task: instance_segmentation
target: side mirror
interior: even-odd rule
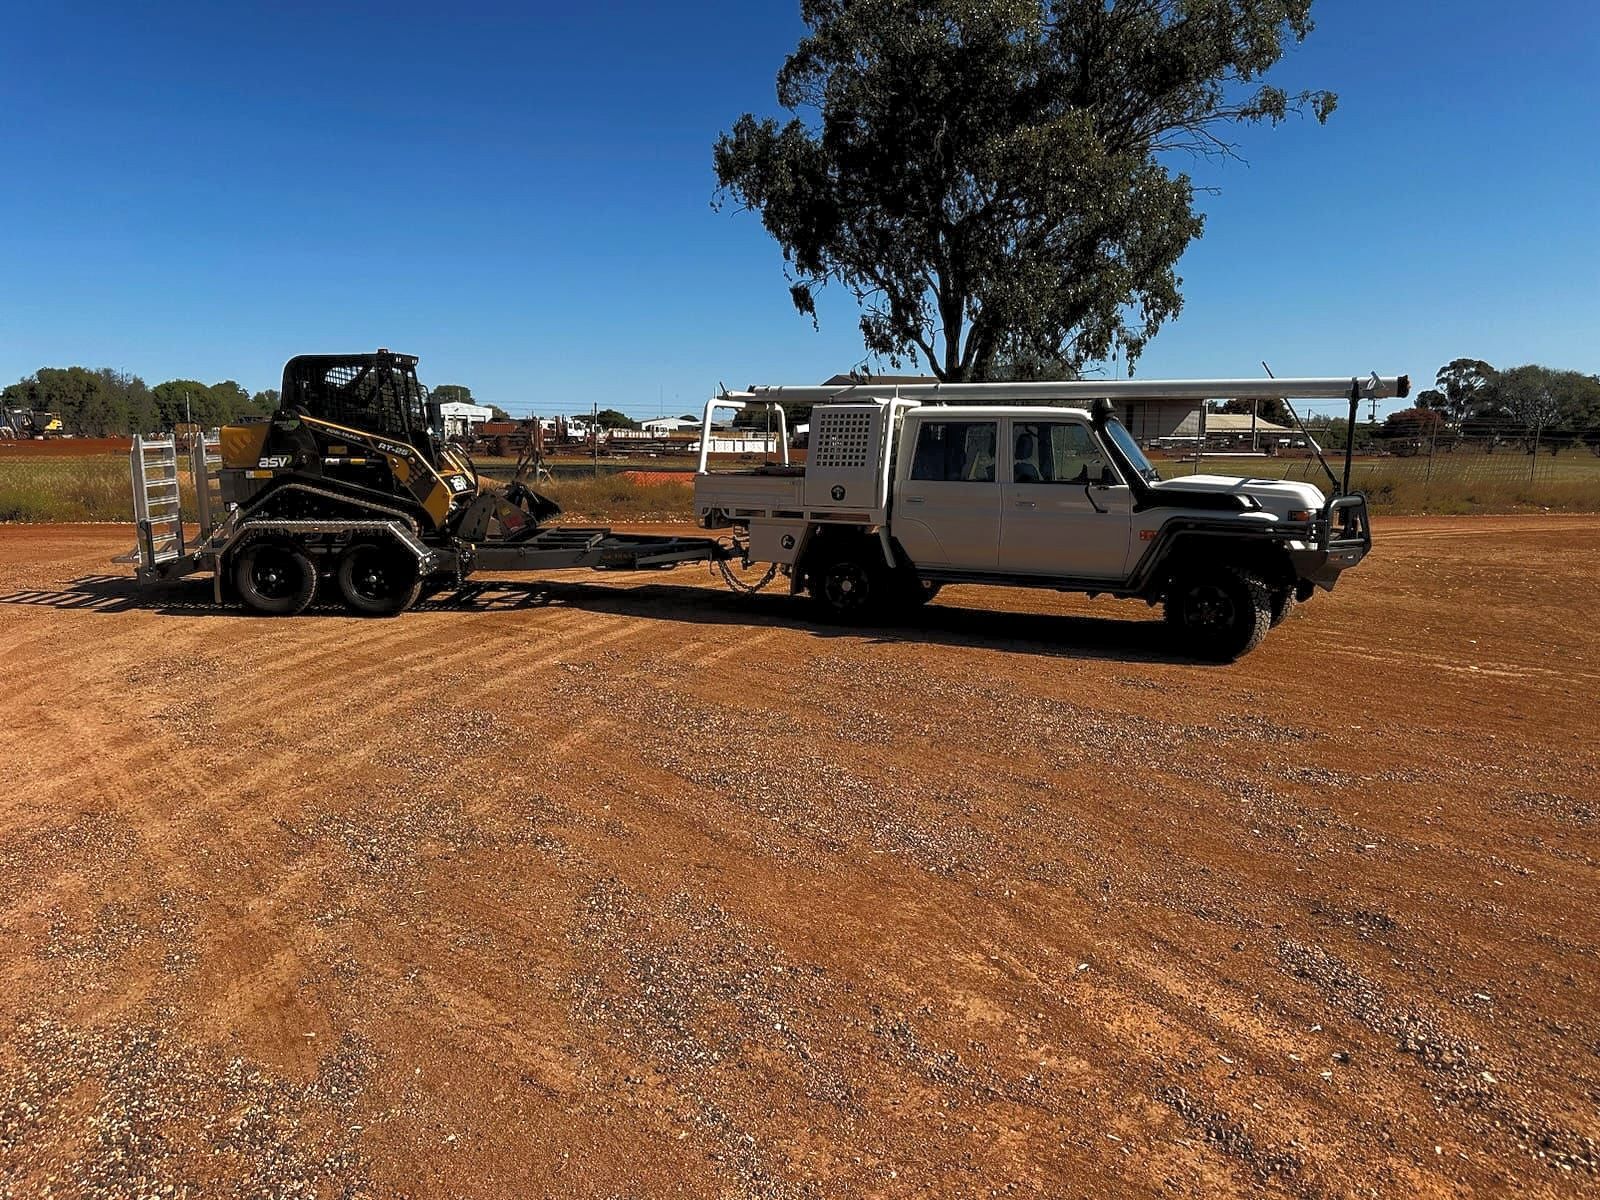
[[[1119,481],[1114,468],[1109,464],[1103,464],[1099,481],[1099,486],[1104,487],[1118,486]]]

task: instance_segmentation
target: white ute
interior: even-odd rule
[[[906,385],[862,383],[841,387],[760,387],[716,397],[706,405],[695,496],[696,513],[707,528],[733,527],[745,561],[774,563],[834,621],[882,620],[896,607],[925,603],[944,582],[978,582],[1140,598],[1165,605],[1167,621],[1193,654],[1226,662],[1251,650],[1290,608],[1361,561],[1372,545],[1365,497],[1344,487],[1331,498],[1309,483],[1193,475],[1163,481],[1114,413],[1114,398],[1186,399],[1336,397],[1356,401],[1407,395],[1408,378],[1356,378]],[[711,472],[708,453],[715,410],[769,404],[777,413],[784,462],[738,472]],[[783,403],[813,404],[806,464],[789,466]]]

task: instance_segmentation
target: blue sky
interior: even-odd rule
[[[638,415],[693,410],[718,383],[812,382],[863,361],[853,306],[843,294],[823,300],[820,333],[791,310],[778,251],[753,215],[712,211],[711,142],[744,110],[771,111],[774,72],[802,30],[789,0],[569,5],[68,3],[11,6],[0,54],[0,382],[48,365],[118,365],[154,382],[178,376],[273,387],[288,355],[387,346],[419,354],[426,383],[461,382],[515,412],[617,407]],[[1600,371],[1600,8],[1585,0],[1525,4],[1320,0],[1317,32],[1278,67],[1276,82],[1337,90],[1341,107],[1325,128],[1308,121],[1239,135],[1247,163],[1190,162],[1209,225],[1181,263],[1187,306],[1137,364],[1141,377],[1255,375],[1264,357],[1280,375],[1408,372],[1422,380],[1456,355]]]

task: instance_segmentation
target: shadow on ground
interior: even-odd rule
[[[817,623],[806,600],[781,594],[744,595],[695,587],[655,584],[626,588],[575,581],[473,581],[460,590],[439,594],[417,604],[413,612],[487,613],[558,607],[704,625],[796,628],[819,638],[847,637],[877,642],[961,645],[1066,658],[1193,663],[1194,659],[1174,651],[1162,621],[1067,615],[1007,612],[965,607],[945,600],[906,613],[892,624],[856,627]],[[166,616],[243,616],[239,606],[214,602],[209,581],[185,580],[145,586],[126,576],[84,576],[56,590],[24,590],[0,596],[0,604],[110,613],[144,610]],[[318,606],[300,619],[358,619],[339,606]]]

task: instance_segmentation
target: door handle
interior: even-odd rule
[[[908,496],[904,497],[906,504],[921,504],[925,502],[925,498],[921,496]]]
[[[1035,509],[1037,506],[1036,502],[1028,500],[1018,500],[1014,502],[1014,507],[1021,509]]]

